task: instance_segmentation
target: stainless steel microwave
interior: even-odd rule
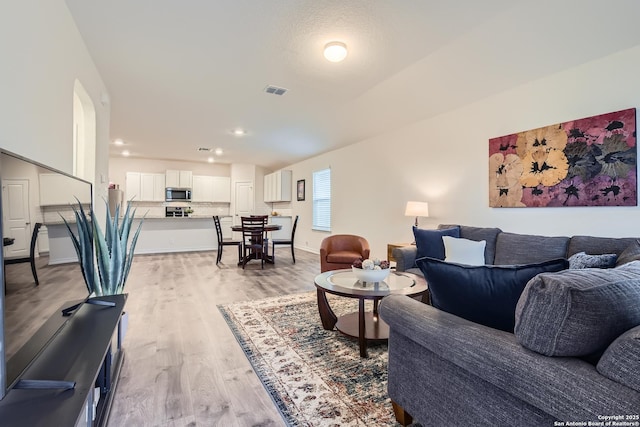
[[[166,187],[166,194],[165,201],[191,201],[191,193],[192,193],[190,188],[184,188]]]

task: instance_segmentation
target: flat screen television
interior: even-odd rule
[[[76,197],[87,211],[92,209],[92,184],[73,176],[39,163],[0,149],[0,177],[2,196],[0,204],[1,220],[0,234],[3,239],[3,250],[0,265],[3,269],[0,279],[2,283],[0,313],[0,400],[20,379],[21,375],[64,327],[68,317],[57,316],[59,320],[52,323],[47,321],[63,307],[73,302],[81,302],[89,296],[71,239],[61,217],[68,219],[74,228],[75,220],[72,206],[77,204]],[[38,286],[32,273],[30,261],[32,236],[37,223],[43,224],[38,231],[34,253]]]

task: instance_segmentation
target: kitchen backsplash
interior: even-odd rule
[[[225,216],[229,215],[229,203],[193,202],[189,203],[185,202],[139,202],[133,201],[131,206],[137,208],[137,215],[147,213],[147,217],[165,217],[165,207],[169,206],[180,207],[190,207],[193,211],[192,215],[197,217],[218,215],[221,216]]]

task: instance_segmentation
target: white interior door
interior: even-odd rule
[[[248,216],[254,213],[254,205],[253,182],[236,182],[235,195],[235,201],[234,224],[240,224],[240,217],[244,216]]]
[[[31,226],[29,208],[29,180],[11,180],[2,180],[2,196],[3,236],[16,239],[12,245],[4,246],[4,257],[9,258],[28,257],[32,227]]]

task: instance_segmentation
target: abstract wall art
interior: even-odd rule
[[[495,138],[489,139],[489,199],[491,207],[553,207],[576,206],[637,206],[637,183],[636,112],[633,108],[616,112],[575,120]]]

